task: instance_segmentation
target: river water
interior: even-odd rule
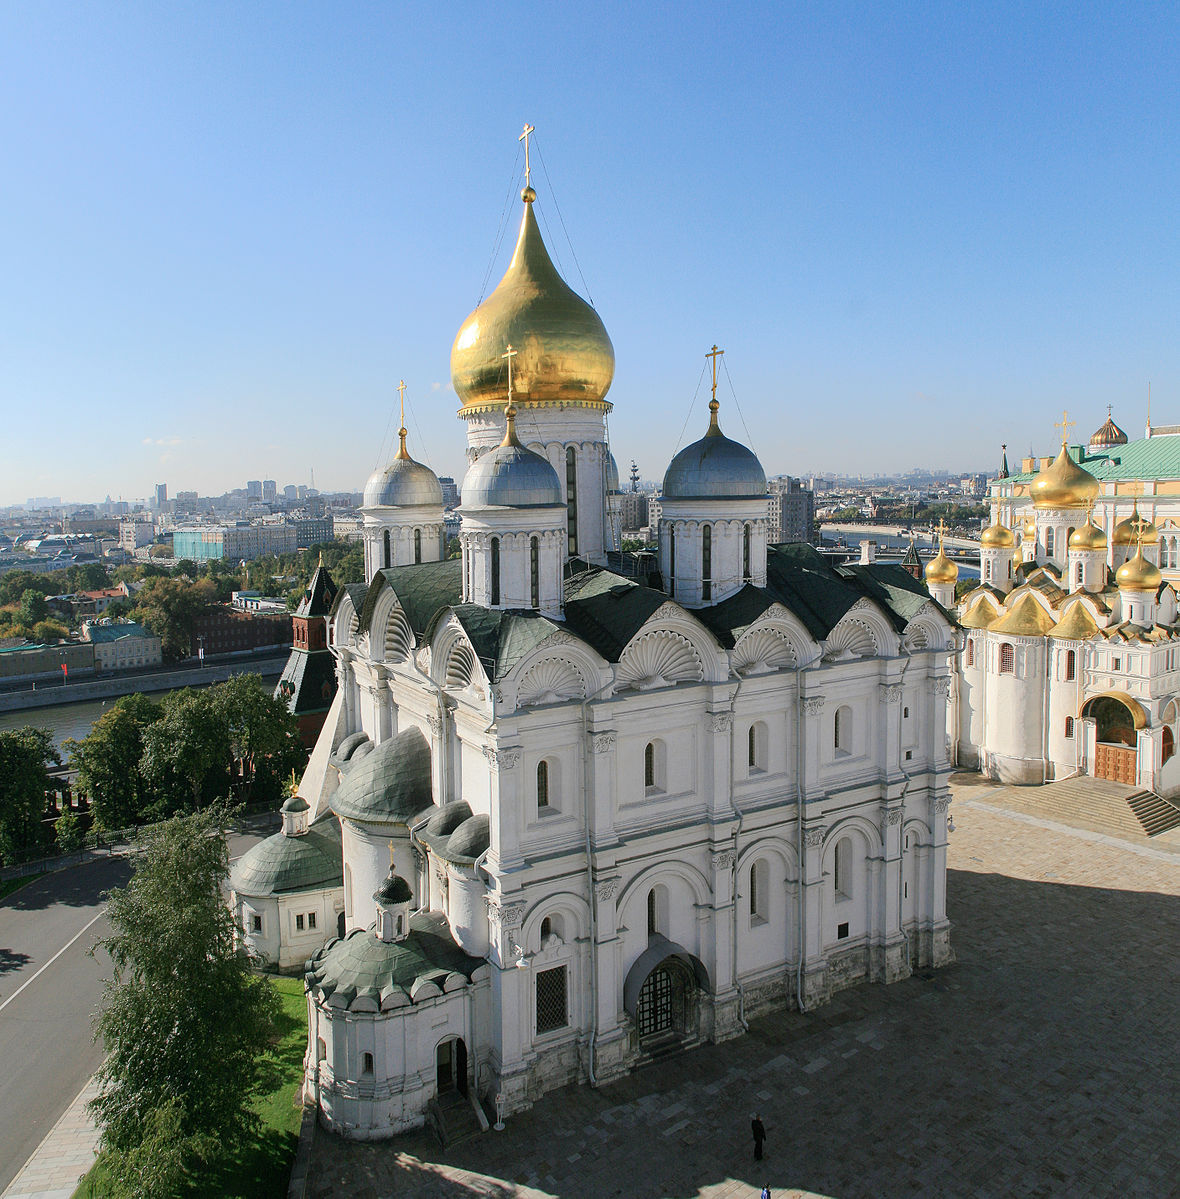
[[[80,702],[27,710],[0,713],[0,732],[9,731],[28,725],[49,730],[53,736],[55,743],[59,749],[67,738],[79,740],[87,736],[93,725],[110,706],[117,702],[118,696],[106,699]],[[272,688],[277,682],[280,674],[263,675],[263,681]],[[149,697],[158,701],[169,692],[150,693]]]

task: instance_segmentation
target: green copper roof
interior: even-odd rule
[[[422,733],[416,728],[411,727],[377,746],[359,759],[355,757],[344,763],[340,785],[330,800],[331,809],[343,818],[380,823],[405,823],[432,805],[430,749]]]
[[[448,559],[443,561],[390,568],[378,571],[369,587],[360,616],[360,626],[362,630],[367,628],[378,597],[385,586],[392,587],[412,629],[417,635],[422,635],[440,609],[459,604],[462,593],[462,564],[460,559]]]
[[[1180,477],[1180,435],[1162,435],[1107,447],[1089,454],[1082,445],[1069,446],[1070,456],[1098,480],[1174,479]],[[1030,483],[1039,472],[1020,472],[1009,476],[1008,484]]]
[[[287,836],[280,831],[254,846],[232,866],[230,878],[231,888],[238,893],[252,897],[262,897],[343,885],[343,865],[340,828],[337,821],[330,816],[319,821],[302,836]]]
[[[465,986],[486,963],[463,952],[454,941],[443,917],[419,912],[411,917],[409,935],[401,942],[382,942],[375,934],[373,926],[365,930],[355,930],[344,939],[330,943],[309,961],[305,977],[307,988],[317,993],[321,1001],[339,997],[332,1006],[374,1011],[387,1010]]]

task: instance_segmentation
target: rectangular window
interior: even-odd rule
[[[295,919],[296,923],[296,931],[303,931],[304,927],[304,914],[297,914]]]
[[[307,914],[307,925],[309,930],[313,930],[316,929],[316,913],[312,912]]]
[[[559,967],[538,971],[536,975],[536,1026],[538,1035],[568,1026],[567,995],[567,969],[564,965]]]
[[[262,916],[255,914],[251,916],[251,931],[254,933],[262,933]]]
[[[1112,659],[1112,671],[1117,672],[1121,670],[1121,660],[1118,656]]]
[[[846,939],[849,935],[849,922],[843,922],[838,925],[837,932],[837,939]]]

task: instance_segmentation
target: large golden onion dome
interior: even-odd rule
[[[502,410],[507,387],[507,365],[503,356],[509,344],[515,351],[512,373],[514,401],[520,406],[540,404],[572,404],[611,409],[604,399],[613,379],[614,348],[598,313],[565,283],[550,260],[533,212],[534,190],[527,186],[522,192],[524,211],[515,251],[507,271],[492,294],[467,317],[456,336],[451,353],[451,378],[464,412]]]
[[[1116,570],[1116,585],[1122,590],[1155,592],[1162,581],[1162,575],[1158,568],[1143,556],[1141,543],[1135,555]]]
[[[956,582],[958,578],[958,566],[946,556],[944,547],[940,543],[939,552],[926,566],[924,570],[925,581],[929,584],[950,584]]]
[[[1059,509],[1084,508],[1097,495],[1099,487],[1098,480],[1076,463],[1070,455],[1066,443],[1062,442],[1061,450],[1053,463],[1034,478],[1029,488],[1035,509]]]
[[[1015,544],[1015,538],[1013,532],[1002,524],[996,523],[984,529],[980,538],[980,545],[984,548],[1013,548]]]
[[[1114,546],[1130,546],[1138,544],[1139,534],[1136,527],[1140,519],[1136,500],[1133,505],[1132,515],[1122,521],[1115,527],[1112,538]],[[1159,536],[1157,527],[1150,521],[1144,520],[1142,526],[1142,540],[1148,542],[1155,541]]]
[[[1088,518],[1086,523],[1072,532],[1068,540],[1068,549],[1080,551],[1106,551],[1108,544],[1107,537],[1104,531],[1092,523],[1092,519]]]

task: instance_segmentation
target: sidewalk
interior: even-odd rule
[[[99,1135],[86,1110],[86,1104],[96,1095],[97,1085],[91,1080],[75,1099],[2,1195],[0,1199],[70,1199],[80,1180],[95,1160]]]

